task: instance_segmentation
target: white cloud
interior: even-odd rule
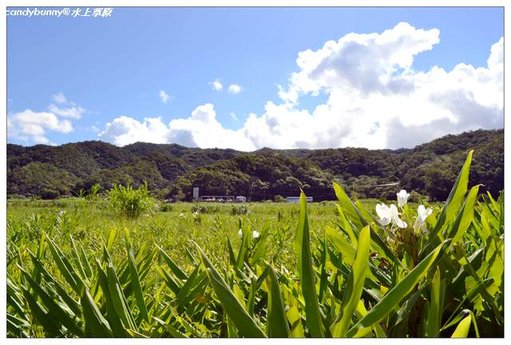
[[[237,116],[234,112],[230,112],[229,115],[230,116],[232,120],[237,121],[238,121],[238,117]]]
[[[170,99],[171,96],[163,90],[160,90],[159,92],[159,96],[161,100],[163,103],[167,103]]]
[[[69,133],[73,131],[72,121],[66,118],[79,119],[86,110],[72,102],[68,101],[62,92],[52,96],[52,100],[59,105],[52,103],[48,106],[48,111],[36,111],[29,109],[7,115],[8,129],[8,136],[13,139],[21,140],[27,143],[44,144],[54,144],[47,138],[48,132]]]
[[[221,80],[218,79],[214,80],[214,81],[210,83],[212,87],[213,90],[217,91],[221,91],[223,88],[223,84],[219,81]]]
[[[59,104],[65,103],[67,102],[67,98],[64,96],[62,92],[59,93],[52,96],[53,101]]]
[[[436,66],[426,71],[416,71],[413,64],[416,56],[432,49],[440,42],[440,32],[436,29],[418,29],[406,23],[401,23],[381,33],[360,34],[350,33],[335,41],[328,41],[318,50],[306,50],[297,54],[297,71],[290,76],[288,85],[279,87],[280,102],[267,102],[263,114],[250,114],[242,127],[236,131],[226,129],[218,122],[213,105],[205,104],[196,108],[189,117],[173,120],[166,126],[159,120],[160,135],[148,135],[148,140],[156,138],[162,142],[173,142],[188,146],[211,147],[230,147],[243,150],[254,150],[262,147],[287,148],[365,147],[370,148],[388,148],[411,147],[444,135],[482,128],[503,128],[503,38],[493,45],[485,66],[478,67],[461,63],[449,71]],[[110,125],[104,132],[104,137],[117,144],[143,140],[150,125],[148,118],[141,122],[125,118],[121,122],[132,123],[123,127]],[[327,99],[310,110],[301,108],[300,103],[303,97],[313,97],[322,94]],[[211,84],[219,92],[224,86],[217,80]]]
[[[29,109],[20,112],[16,113],[8,117],[8,135],[12,137],[20,140],[37,144],[51,144],[50,140],[46,137],[46,131],[53,131],[61,133],[70,133],[73,129],[71,122],[65,119],[61,121],[55,114],[48,112],[35,112]]]
[[[162,122],[161,118],[146,118],[141,122],[133,118],[126,116],[121,116],[108,123],[104,131],[99,134],[100,139],[122,146],[140,141],[140,142],[163,143],[177,143],[185,146],[192,147],[212,148],[215,147],[221,148],[236,147],[242,150],[253,150],[254,148],[248,139],[244,136],[242,132],[223,128],[216,118],[216,113],[212,104],[199,105],[188,118],[173,119],[166,125]]]
[[[48,108],[49,111],[54,114],[63,117],[67,117],[77,119],[81,118],[82,115],[85,111],[85,109],[79,106],[75,105],[68,105],[68,107],[60,107],[54,104],[50,104]]]
[[[232,94],[238,94],[242,91],[242,87],[240,85],[236,84],[230,84],[228,88],[228,92]]]
[[[165,143],[167,130],[166,126],[159,117],[155,118],[144,118],[143,123],[137,120],[127,116],[121,116],[116,118],[111,122],[107,123],[105,130],[98,134],[99,139],[111,142],[116,145],[122,146],[140,141],[140,142],[159,143]]]
[[[317,51],[307,50],[298,54],[297,63],[299,70],[291,75],[287,88],[279,87],[279,95],[284,103],[279,105],[269,102],[261,116],[251,116],[243,128],[256,147],[307,147],[311,148],[355,146],[373,148],[388,148],[411,147],[449,133],[458,133],[479,128],[499,128],[503,126],[503,116],[502,39],[492,47],[487,66],[482,67],[460,64],[450,71],[437,67],[425,72],[418,72],[413,69],[414,56],[431,49],[439,42],[439,31],[435,29],[425,30],[417,29],[406,23],[402,23],[380,34],[349,34],[336,41],[328,41]],[[327,96],[327,101],[310,111],[299,109],[302,95],[317,95],[321,93]]]

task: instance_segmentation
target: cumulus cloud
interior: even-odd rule
[[[254,149],[249,140],[245,137],[241,131],[236,131],[224,128],[216,117],[216,112],[212,104],[208,103],[199,106],[193,110],[190,116],[186,118],[173,119],[167,125],[162,122],[161,118],[145,118],[142,122],[127,116],[121,116],[108,123],[104,131],[99,134],[100,139],[122,146],[137,142],[164,143],[177,143],[189,147],[214,148],[212,147],[223,148],[236,147],[242,150],[250,150]]]
[[[35,112],[29,109],[16,113],[8,117],[8,132],[9,136],[28,142],[32,142],[36,144],[52,144],[46,136],[46,131],[53,131],[61,133],[70,133],[73,129],[71,122],[65,119],[63,120],[59,119],[54,113],[48,112]]]
[[[63,93],[60,93],[52,96],[53,103],[48,106],[48,111],[35,111],[28,109],[7,115],[7,133],[9,138],[20,140],[30,144],[45,144],[54,145],[47,137],[48,132],[69,133],[73,131],[73,126],[70,119],[79,119],[86,110],[73,102],[67,100]]]
[[[223,89],[223,85],[219,79],[218,79],[214,80],[214,81],[210,83],[212,87],[213,90],[217,91],[221,91]]]
[[[230,84],[228,88],[228,92],[232,94],[238,94],[242,91],[242,87],[240,85],[236,84]]]
[[[162,103],[167,103],[169,101],[171,96],[163,90],[160,90],[159,92],[159,96]]]
[[[479,128],[498,128],[503,126],[503,117],[502,38],[492,46],[486,67],[476,67],[460,63],[449,72],[437,66],[423,73],[413,70],[413,59],[419,54],[432,49],[440,42],[440,32],[436,29],[418,29],[406,23],[400,23],[393,28],[380,33],[364,34],[351,33],[335,41],[328,41],[317,51],[307,50],[299,53],[297,60],[298,71],[291,75],[288,86],[278,89],[282,104],[268,103],[263,114],[249,118],[245,126],[245,131],[256,147],[307,147],[311,148],[352,146],[374,148],[388,148],[411,147],[449,133],[458,133]],[[300,109],[300,98],[305,95],[314,96],[320,94],[327,95],[327,101],[310,111]]]
[[[121,116],[116,118],[111,122],[107,123],[105,130],[98,134],[100,139],[114,144],[119,146],[123,146],[129,144],[139,141],[141,142],[158,143],[166,143],[167,126],[166,126],[159,117],[153,118],[146,118],[141,122],[128,116]]]
[[[415,71],[414,60],[417,55],[433,49],[440,41],[440,31],[434,28],[422,29],[403,22],[383,32],[366,34],[350,33],[334,41],[328,41],[318,50],[306,50],[299,53],[296,61],[297,71],[291,74],[287,85],[279,87],[278,95],[281,100],[267,102],[262,114],[250,114],[241,129],[235,130],[225,129],[217,119],[213,105],[205,104],[196,108],[189,117],[171,120],[165,127],[160,119],[161,135],[156,136],[164,142],[174,142],[188,146],[211,147],[230,147],[243,150],[254,150],[262,147],[287,148],[365,147],[370,148],[390,148],[411,147],[444,135],[482,128],[490,129],[503,127],[503,38],[493,44],[489,52],[486,66],[474,66],[462,63],[449,70],[436,66],[426,71]],[[136,133],[143,133],[150,124],[148,118],[142,122],[132,119],[132,125],[114,131],[113,124],[103,132],[115,144],[145,137]],[[303,97],[319,96],[326,100],[309,110],[300,106]],[[212,83],[213,89],[220,91],[224,86],[217,80]],[[132,138],[129,140],[118,140],[118,138]]]

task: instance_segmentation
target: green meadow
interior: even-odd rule
[[[479,192],[479,185],[468,186],[472,155],[470,151],[445,203],[407,202],[351,199],[339,184],[331,185],[338,200],[307,203],[303,192],[299,203],[164,203],[153,198],[146,189],[117,186],[107,194],[49,200],[12,199],[7,202],[7,336],[12,337],[191,337],[195,338],[246,337],[504,337],[504,216],[503,193],[498,198]]]

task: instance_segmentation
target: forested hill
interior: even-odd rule
[[[504,130],[478,130],[457,135],[450,135],[410,149],[390,150],[371,150],[359,148],[326,149],[314,150],[283,150],[263,149],[249,153],[226,149],[208,149],[188,148],[174,144],[158,144],[138,143],[121,147],[97,141],[91,141],[54,146],[37,145],[30,147],[7,144],[7,192],[9,197],[27,197],[50,198],[77,195],[98,183],[104,192],[116,184],[128,184],[138,185],[146,181],[153,193],[162,198],[191,199],[193,187],[199,187],[201,195],[243,195],[252,200],[262,200],[273,199],[277,196],[298,196],[300,188],[316,200],[334,199],[332,182],[336,181],[342,184],[351,195],[358,197],[395,198],[395,193],[401,188],[428,196],[433,200],[445,200],[470,148],[475,150],[469,184],[484,184],[480,191],[489,191],[496,197],[504,184]]]

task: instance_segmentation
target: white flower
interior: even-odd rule
[[[432,214],[433,210],[431,208],[427,208],[426,209],[424,205],[419,205],[417,211],[418,216],[414,224],[414,229],[417,230],[421,229],[423,226],[427,217]]]
[[[241,238],[243,237],[243,232],[241,228],[240,228],[238,232],[238,237]]]
[[[260,233],[259,232],[254,230],[252,233],[253,240],[254,239],[256,239],[260,237]]]
[[[390,207],[382,203],[376,205],[376,212],[380,219],[379,222],[381,225],[385,226],[392,222],[392,223],[400,228],[406,228],[407,224],[402,220],[399,217],[398,211],[396,205],[390,205]]]
[[[407,202],[408,197],[409,199],[410,194],[406,192],[407,191],[403,189],[398,193],[396,193],[397,196],[398,206],[403,207]]]

